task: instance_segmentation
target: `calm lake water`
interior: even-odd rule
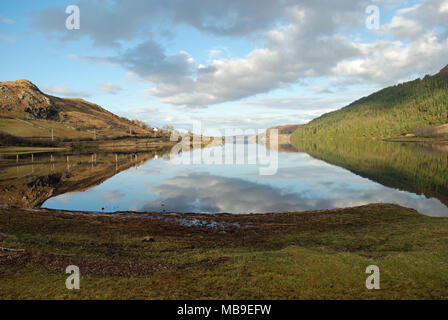
[[[409,145],[388,143],[371,146],[364,144],[353,148],[351,144],[337,146],[331,143],[326,145],[305,144],[296,148],[306,152],[290,152],[292,148],[284,145],[281,149],[289,152],[267,153],[278,157],[278,169],[274,175],[260,175],[260,165],[246,163],[229,165],[219,164],[180,164],[166,156],[144,160],[137,165],[115,174],[96,185],[79,192],[68,192],[51,198],[42,203],[44,208],[103,212],[126,211],[144,211],[198,213],[233,213],[238,214],[312,210],[342,208],[373,203],[393,203],[416,209],[423,214],[434,216],[448,216],[447,198],[448,158],[446,150],[431,146]],[[223,152],[225,147],[219,146],[206,151],[213,154]],[[203,152],[197,149],[193,154]]]

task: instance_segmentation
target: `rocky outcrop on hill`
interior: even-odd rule
[[[27,80],[16,80],[18,81],[4,82],[0,82],[0,111],[2,115],[9,115],[19,117],[23,117],[24,113],[27,118],[42,120],[58,120],[58,109],[54,102],[49,97],[44,94],[33,84]]]

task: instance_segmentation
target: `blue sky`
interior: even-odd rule
[[[38,85],[44,92],[57,96],[80,97],[98,104],[120,115],[133,119],[139,119],[156,126],[171,124],[178,128],[190,129],[192,120],[201,120],[203,128],[222,129],[226,128],[259,129],[287,123],[304,123],[326,112],[342,107],[352,101],[386,86],[436,72],[447,64],[447,41],[448,0],[412,1],[379,0],[365,1],[340,1],[283,0],[276,2],[265,0],[227,0],[201,1],[159,0],[31,1],[3,1],[0,10],[0,37],[1,81],[26,78]],[[75,4],[80,8],[80,30],[67,30],[65,7]],[[371,30],[366,27],[366,7],[376,5],[380,14],[379,29]]]

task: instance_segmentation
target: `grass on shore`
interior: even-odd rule
[[[93,133],[76,130],[59,122],[54,121],[30,120],[0,118],[0,131],[1,131],[13,136],[25,138],[34,137],[51,138],[53,129],[54,137],[70,139],[89,138],[93,138]]]
[[[140,151],[157,148],[167,148],[174,145],[176,143],[163,138],[126,138],[128,139],[110,140],[78,141],[68,142],[61,142],[57,143],[57,147],[55,146],[0,146],[0,156],[21,155],[64,151],[83,152],[95,152],[130,151]]]
[[[197,218],[225,223],[238,222],[242,228],[229,226],[226,233],[208,228],[186,227],[156,219],[125,218],[124,214],[110,216],[42,210],[29,210],[0,208],[0,246],[26,250],[22,252],[0,252],[0,299],[7,299],[422,299],[448,299],[448,219],[426,217],[413,210],[388,204],[316,212],[257,215],[185,215],[187,219]],[[70,291],[65,288],[65,266],[77,264],[81,271],[81,291]],[[381,273],[381,290],[369,290],[365,289],[366,267],[373,264],[379,266]],[[153,242],[141,241],[146,236],[153,238]]]

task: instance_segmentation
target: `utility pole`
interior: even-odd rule
[[[52,127],[51,134],[51,140],[54,141],[54,130]]]

